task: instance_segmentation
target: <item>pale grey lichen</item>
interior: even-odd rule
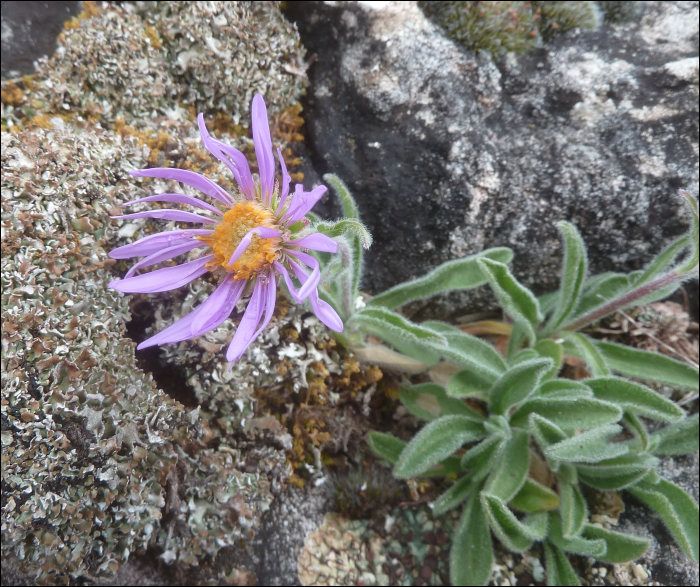
[[[250,102],[255,92],[263,93],[270,113],[274,117],[299,101],[308,82],[303,50],[296,27],[281,16],[278,2],[141,2],[137,3],[104,3],[98,9],[91,2],[81,17],[72,20],[61,35],[54,55],[40,59],[32,83],[32,102],[23,107],[23,115],[30,118],[38,113],[74,114],[110,125],[120,118],[137,128],[161,126],[154,119],[165,117],[183,120],[189,117],[188,106],[194,106],[196,111],[222,111],[243,127],[248,127]]]

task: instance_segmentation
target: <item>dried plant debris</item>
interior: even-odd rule
[[[303,50],[296,28],[280,15],[278,2],[171,2],[104,3],[98,8],[94,2],[85,2],[85,11],[67,24],[53,56],[39,60],[37,72],[19,83],[11,82],[3,85],[3,103],[11,107],[2,118],[6,127],[29,120],[40,122],[55,114],[68,118],[78,116],[110,126],[121,118],[128,124],[143,128],[154,118],[165,116],[174,119],[192,118],[187,109],[191,106],[197,111],[222,111],[237,125],[247,125],[249,107],[253,93],[263,92],[271,115],[278,116],[298,102],[307,83]]]

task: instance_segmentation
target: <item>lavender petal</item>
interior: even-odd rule
[[[266,106],[262,95],[256,94],[253,99],[252,104],[252,130],[255,150],[258,163],[261,187],[261,199],[269,205],[272,195],[274,187],[274,182],[275,166],[268,120]]]
[[[129,173],[135,177],[155,177],[175,180],[190,186],[218,200],[229,207],[233,202],[233,198],[224,190],[219,186],[207,178],[197,173],[186,170],[167,168],[152,168],[150,169],[136,170]]]
[[[315,188],[310,192],[303,192],[299,193],[298,186],[295,192],[292,203],[281,223],[292,224],[302,219],[313,207],[318,201],[327,191],[326,186],[320,185]]]
[[[274,273],[270,272],[271,273],[267,281],[264,286],[265,288],[264,294],[265,300],[265,316],[262,323],[253,336],[251,340],[255,340],[268,325],[273,315],[276,301],[276,281]]]
[[[109,256],[115,259],[123,259],[141,256],[146,256],[156,252],[164,248],[192,240],[193,237],[200,236],[205,236],[213,233],[213,230],[203,229],[190,229],[186,230],[167,231],[145,237],[133,243],[119,247],[110,251]]]
[[[255,284],[253,293],[247,307],[226,354],[227,361],[234,362],[241,356],[252,340],[263,313],[265,302],[263,296],[264,284],[259,277]]]
[[[280,200],[277,209],[280,210],[282,209],[286,201],[287,197],[289,193],[289,186],[291,181],[291,177],[288,172],[282,154],[280,147],[277,148],[278,158],[280,163],[282,175],[282,186],[280,196]]]
[[[285,242],[285,246],[291,245],[322,252],[336,253],[338,249],[338,244],[329,237],[321,233],[314,233],[300,239]]]
[[[214,255],[208,255],[197,260],[173,267],[164,268],[146,274],[110,282],[109,286],[124,293],[152,293],[172,290],[186,284],[207,272],[206,263],[213,259]]]
[[[320,280],[320,267],[318,261],[310,255],[296,251],[291,254],[303,263],[312,268],[312,272],[306,281],[299,290],[299,296],[302,300],[308,297],[309,293],[316,288]]]
[[[230,274],[223,281],[213,294],[208,297],[200,306],[164,330],[139,344],[137,350],[157,345],[177,342],[198,336],[219,326],[231,313],[243,290],[243,284],[239,284]],[[198,321],[198,325],[194,324]]]
[[[298,303],[302,303],[303,299],[298,296],[298,291],[291,278],[286,268],[278,261],[274,261],[273,266],[277,273],[283,276],[290,294],[294,301]]]
[[[135,272],[140,268],[150,266],[166,260],[170,259],[199,247],[209,246],[205,243],[194,239],[188,239],[188,242],[183,243],[162,249],[146,257],[132,266],[125,276],[125,279],[132,277]]]
[[[176,210],[151,210],[153,211],[148,211],[125,215],[113,216],[110,218],[117,219],[127,219],[150,218],[170,220],[184,222],[193,222],[207,224],[216,224],[219,222],[213,219],[197,215],[197,214]]]
[[[338,332],[342,332],[344,327],[341,319],[335,310],[326,302],[320,299],[318,295],[317,289],[314,288],[309,295],[309,300],[316,316],[328,327],[333,330]],[[290,266],[297,277],[303,284],[307,282],[309,278],[300,266],[290,260]]]
[[[216,207],[197,198],[183,194],[176,194],[164,193],[138,199],[124,204],[124,206],[129,206],[138,203],[152,201],[162,201],[190,205],[202,208],[212,212],[223,217],[223,213]]]
[[[275,229],[264,227],[257,227],[252,229],[243,237],[230,258],[228,266],[231,267],[234,263],[244,252],[249,245],[254,234],[256,234],[262,238],[272,238],[281,236],[281,232]]]
[[[206,149],[213,155],[224,163],[230,169],[236,180],[241,190],[247,199],[255,199],[255,190],[251,172],[246,158],[244,154],[238,150],[226,144],[211,137],[208,132],[204,123],[203,113],[198,115],[198,124],[203,143]]]

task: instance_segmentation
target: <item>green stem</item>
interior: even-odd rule
[[[684,273],[678,274],[672,271],[645,284],[595,309],[562,328],[562,330],[575,331],[580,329],[634,302],[658,291],[666,287],[683,281],[689,277],[689,273]]]

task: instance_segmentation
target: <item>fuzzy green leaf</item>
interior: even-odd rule
[[[468,500],[458,526],[453,536],[453,541],[450,553],[450,577],[452,585],[468,585],[473,586],[486,585],[491,576],[494,559],[493,548],[487,519],[482,507],[478,492],[473,492]]]
[[[656,277],[669,270],[677,256],[692,243],[688,235],[684,235],[676,240],[659,254],[650,264],[633,282],[634,287],[638,287],[651,281]]]
[[[453,453],[465,443],[481,439],[485,434],[483,425],[461,415],[449,415],[440,418],[429,423],[412,439],[401,454],[394,468],[394,475],[398,478],[411,478],[420,475]]]
[[[456,456],[449,456],[441,462],[433,466],[424,473],[417,476],[418,479],[431,478],[446,477],[446,476],[459,474],[461,470],[460,465],[460,458]]]
[[[513,434],[504,447],[499,460],[487,478],[484,489],[489,493],[507,502],[515,496],[524,484],[529,470],[529,436],[526,432],[514,430]]]
[[[547,584],[550,587],[558,587],[579,586],[580,584],[576,573],[566,557],[562,551],[549,541],[544,541],[545,553]]]
[[[467,471],[470,478],[479,481],[485,478],[492,469],[505,445],[506,439],[500,435],[491,435],[478,444],[467,451],[462,457],[460,465],[463,470]]]
[[[507,370],[507,366],[504,360],[498,351],[493,346],[474,336],[465,333],[458,328],[449,324],[438,321],[426,321],[421,324],[422,327],[430,330],[446,339],[450,350],[462,355],[471,356],[471,362],[477,362],[482,365],[490,371],[500,375]],[[455,362],[461,366],[463,364],[455,360]],[[470,367],[468,363],[465,367]]]
[[[656,464],[657,459],[647,454],[637,454],[631,453],[614,458],[602,460],[598,463],[591,464],[579,463],[576,468],[580,479],[588,485],[604,491],[620,490],[636,483],[647,475]]]
[[[543,319],[537,299],[532,292],[517,281],[510,272],[507,266],[499,262],[487,259],[479,259],[477,263],[487,276],[490,284],[504,311],[516,322],[520,322],[525,329],[531,345],[536,341],[535,330]]]
[[[498,379],[488,393],[489,411],[493,414],[504,414],[509,408],[522,402],[536,389],[543,375],[553,368],[554,362],[548,358],[538,358],[515,365]]]
[[[592,540],[598,540],[603,539],[606,543],[606,554],[597,556],[600,561],[616,564],[628,562],[636,559],[645,553],[649,545],[649,541],[644,539],[617,532],[606,530],[598,526],[590,524],[585,524],[582,534],[585,539]]]
[[[601,539],[589,540],[580,536],[569,538],[564,538],[561,519],[555,512],[549,512],[549,528],[548,539],[559,548],[569,553],[587,556],[597,557],[605,555],[607,546],[605,540]]]
[[[616,424],[609,424],[587,430],[573,437],[561,441],[545,449],[544,454],[549,458],[564,461],[582,463],[593,463],[623,455],[629,451],[628,446],[622,443],[610,443],[609,439],[621,431],[622,427]]]
[[[606,302],[615,298],[627,292],[630,288],[630,279],[626,274],[612,273],[602,274],[602,279],[597,280],[593,285],[590,280],[584,284],[585,289],[582,297],[576,310],[576,315],[584,315],[590,311]]]
[[[685,417],[685,412],[675,404],[652,390],[641,385],[627,380],[611,377],[598,378],[585,380],[586,385],[592,389],[596,398],[613,403],[628,411],[653,419],[670,422],[675,422]]]
[[[487,279],[477,264],[477,260],[483,258],[491,259],[504,263],[509,263],[513,255],[512,251],[507,248],[501,247],[487,250],[467,258],[450,261],[444,263],[422,277],[399,284],[374,297],[368,304],[372,306],[381,306],[391,309],[396,308],[412,301],[429,297],[445,291],[466,289],[470,289],[486,283]]]
[[[582,382],[566,379],[553,379],[542,383],[535,393],[536,396],[549,399],[562,398],[578,398],[593,397],[593,391]]]
[[[496,497],[483,491],[480,496],[483,508],[493,532],[508,549],[514,552],[522,552],[530,548],[535,540],[541,540],[546,533],[547,524],[546,513],[533,514],[532,524],[527,524],[520,522],[503,501]]]
[[[536,413],[531,413],[529,417],[529,428],[538,443],[543,450],[568,438],[568,436],[559,426],[542,416]]]
[[[565,247],[561,282],[557,307],[547,323],[543,334],[554,332],[574,313],[579,302],[583,284],[587,269],[587,258],[585,246],[581,237],[576,228],[568,222],[559,222],[558,226],[564,239]]]
[[[450,379],[447,386],[447,394],[454,398],[461,398],[476,394],[485,395],[491,387],[493,383],[493,376],[485,376],[480,372],[476,372],[468,368],[455,373]]]
[[[628,491],[658,513],[678,544],[694,562],[698,562],[698,552],[699,540],[698,529],[700,522],[698,512],[698,506],[690,496],[678,486],[663,479],[654,485],[642,483],[629,487]]]
[[[558,494],[545,486],[528,477],[519,492],[510,500],[509,505],[519,510],[526,512],[548,511],[557,508],[561,502]]]
[[[389,434],[373,431],[368,434],[368,441],[371,449],[379,456],[383,458],[392,464],[396,463],[401,453],[408,444],[404,441],[399,439]]]
[[[613,404],[595,399],[589,399],[584,397],[562,398],[536,397],[527,401],[511,416],[510,423],[512,427],[527,428],[528,424],[528,419],[531,413],[536,413],[546,418],[564,430],[584,429],[619,421],[622,416],[622,410]]]
[[[433,515],[440,515],[460,505],[463,501],[467,499],[473,490],[478,487],[479,481],[468,475],[459,479],[436,499],[433,505]]]
[[[645,426],[634,413],[625,411],[623,418],[623,422],[627,427],[635,436],[639,444],[638,450],[641,452],[647,452],[649,445],[649,436]]]
[[[562,526],[562,534],[564,538],[569,539],[573,538],[581,533],[585,522],[588,516],[587,506],[585,500],[578,487],[568,483],[562,482],[560,485],[560,496],[561,502],[559,510],[560,511]]]
[[[509,363],[511,363],[517,355],[520,350],[527,335],[527,328],[517,321],[512,326],[511,333],[507,350],[507,358]]]
[[[558,471],[558,475],[560,479],[564,482],[574,485],[578,484],[578,475],[577,470],[575,465],[571,463],[560,463]]]
[[[424,383],[415,385],[404,385],[399,387],[399,397],[402,403],[410,413],[422,419],[430,421],[445,415],[462,415],[478,422],[483,422],[486,418],[458,399],[447,397],[445,390],[441,386],[431,383]]]
[[[699,441],[699,424],[698,413],[675,424],[666,427],[653,434],[652,438],[654,442],[653,454],[662,455],[677,455],[690,453],[698,450]]]
[[[389,343],[401,352],[412,358],[423,361],[429,365],[437,362],[438,358],[437,354],[431,356],[427,343],[434,343],[437,348],[442,348],[446,343],[445,338],[433,331],[417,325],[399,314],[383,308],[365,308],[354,315],[348,323],[349,328],[359,328],[363,331],[378,336]]]
[[[562,345],[551,339],[540,340],[535,346],[534,349],[540,357],[552,359],[554,363],[551,369],[541,377],[544,382],[545,381],[551,379],[557,375],[563,363],[563,350]]]
[[[582,358],[586,363],[592,375],[599,377],[610,375],[610,371],[598,349],[589,338],[579,333],[573,332],[566,332],[562,334],[569,344],[565,346],[565,351]],[[572,353],[571,344],[575,350]]]
[[[559,298],[559,290],[538,296],[538,302],[540,309],[543,314],[549,314],[551,310],[555,307]]]
[[[353,219],[359,219],[359,214],[357,205],[350,193],[348,188],[340,178],[334,174],[328,173],[323,176],[324,181],[332,186],[341,205],[343,210],[343,214],[346,218]]]
[[[678,275],[689,272],[695,272],[697,274],[700,257],[699,239],[700,235],[700,228],[698,208],[698,202],[687,190],[679,190],[679,193],[684,200],[690,213],[691,226],[688,235],[692,249],[689,258],[685,260],[681,266],[675,270]]]
[[[627,346],[601,341],[594,341],[607,365],[614,371],[630,377],[660,382],[672,386],[695,391],[699,390],[699,373],[697,369],[689,365],[660,354],[636,349]]]
[[[528,348],[520,351],[516,354],[514,358],[509,361],[511,367],[521,363],[527,361],[540,357],[540,356],[534,349]]]

